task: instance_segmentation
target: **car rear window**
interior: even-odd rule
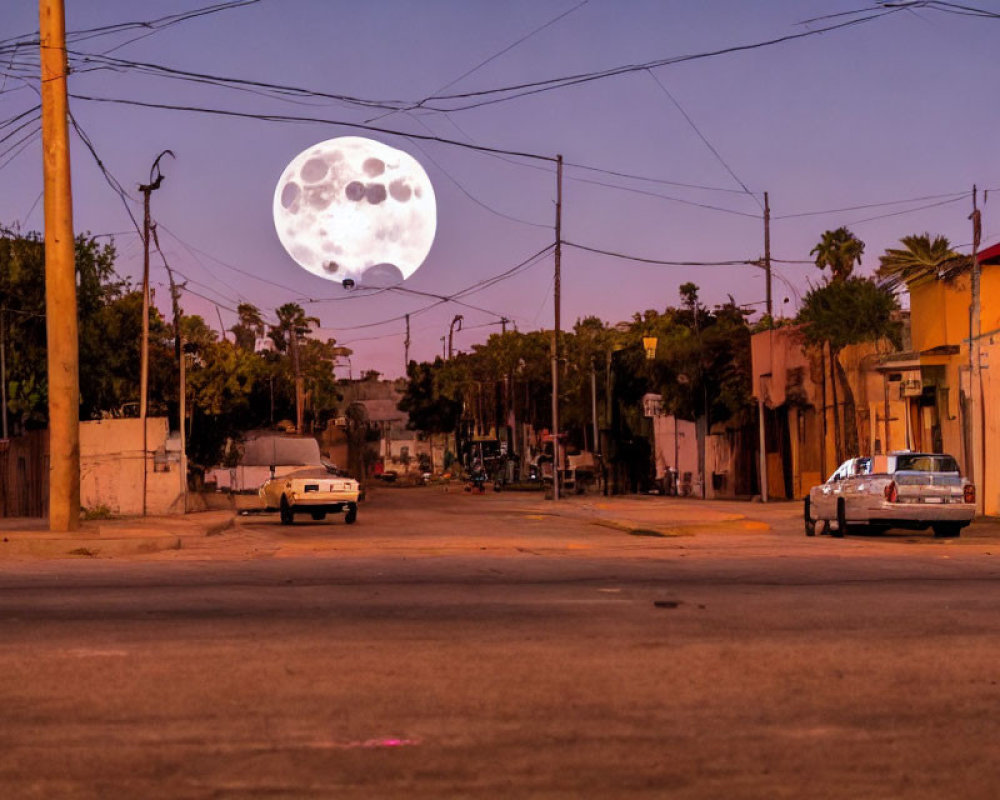
[[[948,455],[912,454],[914,455],[899,455],[896,459],[896,471],[951,472],[959,472],[959,467],[955,459]]]

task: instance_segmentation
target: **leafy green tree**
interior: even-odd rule
[[[844,460],[845,448],[857,446],[857,425],[847,426],[848,407],[853,407],[849,384],[843,382],[849,396],[845,398],[843,413],[843,426],[845,433],[850,430],[853,435],[852,442],[845,442],[842,434],[838,387],[840,372],[838,355],[848,345],[885,338],[898,347],[900,343],[900,324],[894,320],[893,313],[899,309],[898,300],[890,290],[869,279],[855,277],[838,281],[832,280],[811,290],[805,296],[797,319],[804,327],[805,342],[829,350],[831,383],[834,408],[834,433],[837,464]]]
[[[938,235],[933,237],[928,233],[918,235],[909,235],[901,239],[902,248],[889,248],[880,258],[880,265],[877,271],[877,276],[892,285],[909,284],[926,279],[935,278],[953,271],[968,264],[970,260],[954,251],[946,237]]]
[[[75,241],[75,265],[77,280],[81,406],[81,419],[126,413],[138,400],[139,384],[138,353],[141,325],[141,301],[137,303],[138,294],[114,272],[115,250],[111,242],[100,243],[95,236],[79,235]],[[38,233],[19,234],[8,232],[0,237],[0,292],[7,356],[8,403],[15,431],[47,425],[47,402],[44,244]],[[165,357],[159,348],[168,332],[155,309],[151,314],[151,399],[162,397],[167,385],[156,380]]]
[[[258,355],[228,341],[219,339],[218,335],[200,316],[192,315],[181,318],[187,364],[188,453],[194,462],[207,466],[216,463],[227,439],[238,436],[247,429],[260,426],[266,419],[264,408],[253,404],[254,390],[266,373],[266,362]]]
[[[829,230],[823,233],[820,241],[809,253],[815,257],[815,264],[820,270],[829,267],[832,281],[843,281],[850,277],[856,263],[860,265],[865,246],[863,241],[859,240],[847,227],[842,227],[835,230]]]
[[[439,356],[434,362],[417,362],[411,360],[407,366],[408,383],[398,407],[409,415],[409,428],[430,433],[449,433],[455,431],[461,414],[461,403],[455,397],[443,394],[439,378],[444,362]]]

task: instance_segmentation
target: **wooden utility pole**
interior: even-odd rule
[[[158,155],[150,169],[149,184],[138,186],[144,197],[144,223],[143,232],[144,258],[142,292],[142,325],[140,379],[140,416],[142,431],[142,515],[146,516],[147,508],[148,438],[147,428],[148,398],[149,324],[150,290],[149,281],[150,239],[151,231],[150,194],[159,188],[163,180],[159,167],[160,159],[166,154],[174,155],[171,150],[165,150]]]
[[[769,332],[774,330],[770,239],[770,216],[769,193],[764,191],[764,263],[766,287],[766,311]],[[763,398],[758,398],[759,454],[760,498],[765,504],[768,500],[766,445],[766,416]],[[769,334],[769,358],[773,358],[773,334]]]
[[[40,61],[44,188],[46,310],[50,468],[49,473],[49,510],[50,530],[61,532],[78,530],[80,525],[79,378],[78,353],[78,329],[69,142],[68,138],[67,59],[65,43],[65,15],[62,0],[39,0]]]
[[[296,434],[302,435],[304,426],[304,382],[301,375],[298,345],[298,332],[293,321],[290,330],[290,344],[293,361],[293,365],[295,376],[296,418]]]
[[[406,332],[404,343],[404,375],[408,369],[409,359],[409,350],[411,341],[410,336],[410,314],[405,314]]]
[[[557,155],[557,198],[556,207],[553,296],[554,300],[554,325],[551,348],[552,354],[552,422],[553,456],[553,500],[558,501],[560,497],[560,467],[559,422],[559,352],[561,285],[561,218],[562,196],[562,178],[563,156]]]
[[[180,293],[181,289],[174,280],[174,275],[164,255],[158,239],[157,225],[153,224],[151,230],[154,243],[163,260],[164,266],[168,274],[171,295],[175,344],[175,356],[178,360],[179,372],[179,407],[180,469],[182,477],[183,495],[183,513],[187,514],[187,469],[186,446],[186,361],[183,345],[183,338],[181,325],[182,313],[180,305]]]
[[[183,513],[187,513],[188,484],[187,475],[187,465],[186,446],[187,442],[186,431],[186,355],[184,351],[184,342],[183,335],[178,335],[180,359],[179,364],[179,381],[180,385],[179,409],[180,461],[180,467],[182,478],[183,495],[184,499]]]
[[[590,378],[592,423],[593,439],[592,448],[594,453],[600,453],[599,427],[597,409],[596,370],[595,357],[591,356],[591,373]]]
[[[0,415],[2,415],[2,438],[8,439],[8,434],[6,378],[6,363],[5,314],[6,308],[0,306],[0,410]]]
[[[977,187],[973,186],[972,198],[973,202],[973,210],[969,217],[973,224],[972,265],[971,286],[969,353],[970,360],[971,472],[976,491],[976,514],[980,515],[984,513],[984,427],[980,344],[981,324],[981,272],[978,254],[981,237],[981,213],[977,206]]]
[[[768,192],[764,192],[764,263],[766,282],[766,310],[769,320],[769,327],[773,328],[772,274],[771,269],[770,228],[770,214],[769,197]]]

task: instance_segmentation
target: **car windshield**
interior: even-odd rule
[[[910,455],[899,455],[896,459],[896,471],[949,472],[959,472],[959,467],[956,461],[952,456],[940,454],[931,455],[925,454],[914,454]]]

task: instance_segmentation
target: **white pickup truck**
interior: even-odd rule
[[[882,531],[889,528],[922,529],[932,528],[936,537],[956,537],[975,517],[975,486],[961,475],[957,461],[951,455],[908,452],[897,452],[886,455],[853,458],[844,462],[825,483],[812,488],[804,502],[805,534],[812,537],[819,530],[840,538],[852,530]]]

